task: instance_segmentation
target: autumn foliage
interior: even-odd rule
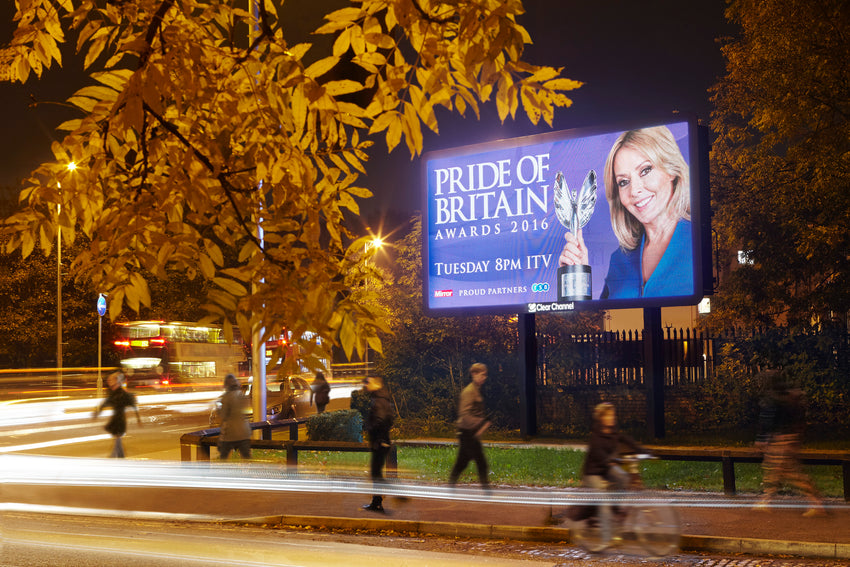
[[[741,249],[749,261],[722,277],[714,317],[716,326],[786,323],[804,326],[829,322],[834,315],[845,320],[850,306],[850,230],[850,65],[850,4],[841,0],[811,2],[804,0],[737,0],[728,4],[727,19],[741,27],[739,36],[726,40],[722,49],[727,62],[727,73],[714,88],[712,126],[716,136],[712,150],[712,191],[714,219],[721,247],[731,251],[728,260],[737,264],[732,254]]]
[[[54,161],[40,165],[24,183],[21,198],[26,207],[6,221],[3,230],[10,238],[9,250],[50,252],[59,231],[69,245],[82,235],[89,244],[72,261],[75,278],[109,294],[109,315],[115,319],[125,305],[136,311],[151,301],[146,273],[163,278],[169,268],[211,281],[206,311],[229,331],[235,323],[246,337],[257,327],[274,336],[285,326],[297,337],[313,330],[326,346],[301,338],[309,354],[338,343],[347,354],[362,353],[366,344],[380,351],[379,332],[387,330],[378,312],[366,301],[364,241],[345,228],[344,211],[358,215],[360,202],[372,193],[357,180],[365,171],[377,136],[391,149],[403,143],[412,157],[423,151],[423,129],[439,132],[437,108],[478,114],[481,103],[494,100],[501,120],[515,117],[520,108],[533,123],[552,123],[554,109],[571,105],[564,93],[580,84],[560,76],[561,69],[531,65],[521,59],[530,37],[516,19],[524,10],[520,0],[362,0],[330,13],[315,34],[331,36],[330,51],[322,52],[309,43],[289,43],[284,2],[264,0],[253,3],[218,0],[18,0],[14,38],[0,52],[0,76],[12,81],[37,80],[53,66],[63,64],[63,45],[70,44],[92,81],[68,98],[80,116],[61,125],[65,139],[53,146]]]

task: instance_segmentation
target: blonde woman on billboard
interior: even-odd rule
[[[689,168],[673,135],[665,125],[623,132],[614,143],[607,157],[604,174],[605,191],[610,210],[612,227],[620,246],[612,253],[604,287],[599,299],[613,299],[689,295],[694,292],[690,201]],[[567,231],[565,245],[559,257],[559,265],[589,265],[589,255],[580,229],[575,235]]]

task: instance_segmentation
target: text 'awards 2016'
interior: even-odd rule
[[[596,174],[594,170],[589,170],[579,191],[575,194],[570,190],[562,172],[556,174],[554,193],[555,212],[560,223],[576,236],[579,229],[587,224],[595,208],[597,197],[597,185]],[[592,296],[591,266],[582,264],[559,266],[557,273],[558,302],[589,300]]]

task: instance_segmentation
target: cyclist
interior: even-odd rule
[[[573,506],[567,515],[574,523],[571,529],[576,529],[576,540],[589,551],[598,552],[621,541],[624,533],[632,533],[648,551],[659,556],[666,555],[678,546],[680,524],[674,508],[668,506],[633,502],[627,509],[618,505],[619,497],[615,494],[608,495],[600,494],[596,505]],[[583,468],[583,485],[599,492],[639,488],[638,462],[650,456],[644,447],[618,430],[614,405],[602,402],[594,408],[592,431]],[[620,455],[621,446],[625,446],[636,455],[632,458]]]
[[[593,424],[582,472],[584,486],[599,490],[611,489],[616,490],[626,490],[629,486],[630,478],[627,472],[618,465],[617,460],[620,455],[620,448],[623,444],[628,447],[635,453],[648,453],[648,451],[626,434],[620,432],[617,426],[616,411],[615,406],[607,401],[596,405],[593,412]],[[593,509],[585,509],[581,515],[587,517],[592,515]],[[620,514],[620,509],[615,507],[614,512]]]
[[[618,430],[615,406],[607,401],[596,405],[593,414],[593,425],[582,472],[583,482],[586,486],[597,489],[602,489],[610,486],[615,489],[626,489],[629,484],[629,475],[617,463],[621,445],[627,446],[635,453],[648,453],[648,451],[630,437]]]

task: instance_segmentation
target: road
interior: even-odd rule
[[[392,565],[424,566],[437,565],[448,567],[469,565],[467,556],[448,553],[357,544],[272,530],[227,526],[92,519],[86,521],[84,536],[79,533],[80,522],[72,518],[15,514],[7,524],[13,526],[6,530],[2,566],[74,565],[78,567],[108,565],[131,567],[239,565],[244,566],[263,566],[276,565],[373,567],[376,562]],[[486,566],[503,566],[540,565],[545,563],[504,558],[482,556],[475,564]]]
[[[38,514],[15,513],[5,515],[1,567],[180,567],[225,565],[250,567],[289,566],[319,566],[372,567],[376,565],[420,567],[482,566],[487,567],[587,567],[595,565],[631,567],[673,566],[684,567],[837,567],[847,562],[823,560],[682,554],[662,559],[619,553],[591,556],[575,546],[459,538],[412,537],[396,533],[333,533],[293,528],[273,529],[245,525],[158,521],[106,517],[46,516]]]
[[[56,456],[95,457],[108,456],[111,449],[110,436],[102,429],[111,410],[107,410],[97,419],[93,419],[93,411],[100,403],[93,388],[64,389],[62,397],[57,397],[55,391],[45,391],[42,387],[23,386],[11,387],[7,385],[0,406],[0,453],[24,453]],[[209,427],[209,416],[212,403],[222,392],[214,390],[194,392],[158,393],[137,393],[142,425],[138,425],[131,411],[128,417],[128,432],[124,439],[125,450],[129,458],[179,460],[179,439],[183,434]],[[335,385],[328,410],[348,408],[352,385]],[[22,398],[28,392],[31,397]]]

